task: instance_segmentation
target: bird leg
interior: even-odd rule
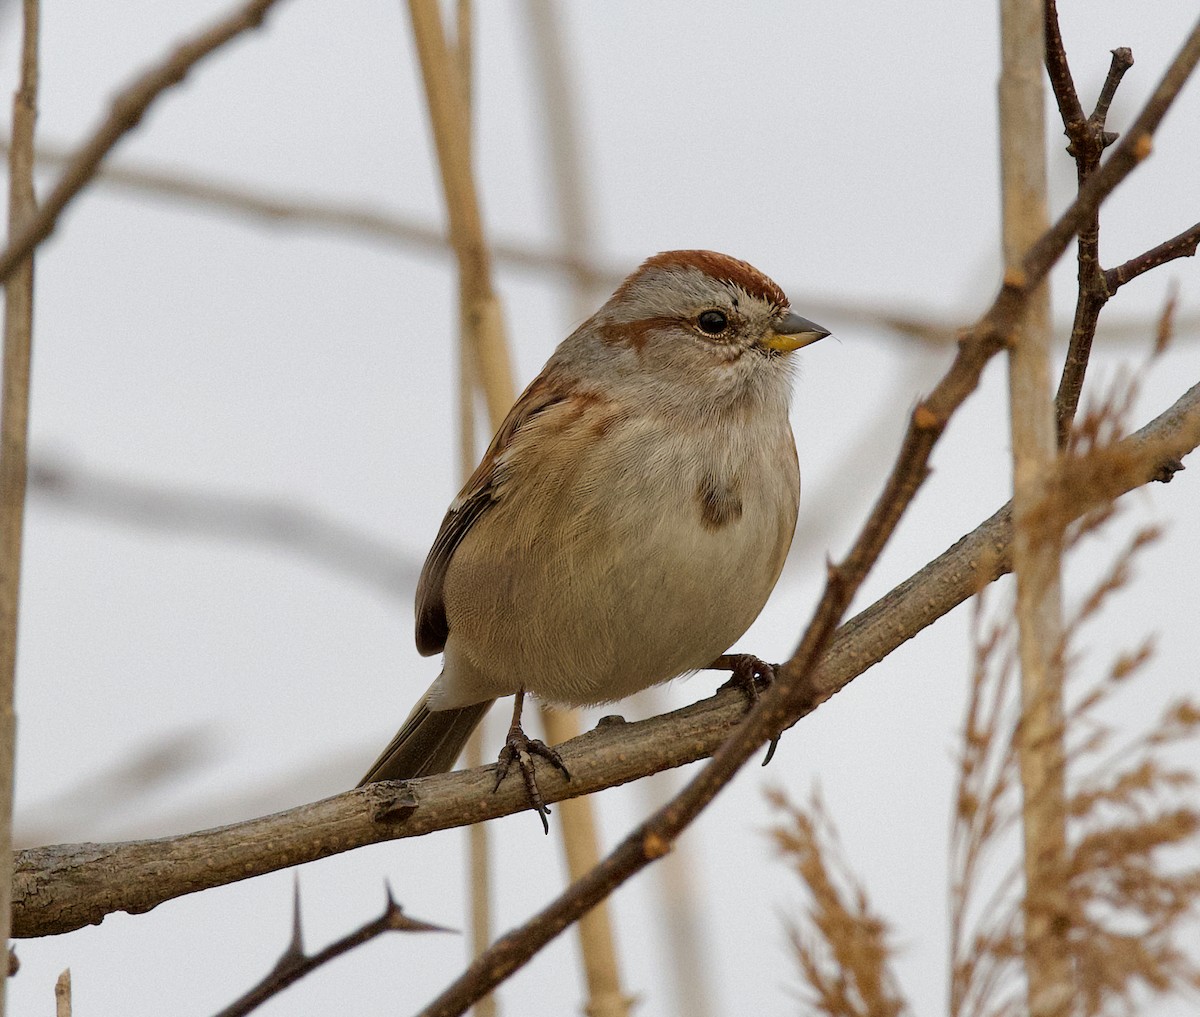
[[[752,709],[759,699],[762,690],[770,686],[775,677],[775,666],[766,662],[751,654],[725,654],[720,656],[709,665],[709,669],[722,670],[731,670],[731,677],[721,688],[739,688],[745,693],[749,701],[748,709]],[[776,735],[772,738],[762,765],[766,766],[774,756],[780,736]]]
[[[545,833],[550,832],[547,817],[550,812],[542,797],[536,781],[533,756],[540,756],[555,766],[569,782],[571,776],[557,750],[538,739],[530,739],[521,728],[521,717],[525,692],[522,687],[516,692],[512,720],[505,743],[498,758],[494,791],[498,789],[515,761],[520,770],[530,803],[539,814]]]

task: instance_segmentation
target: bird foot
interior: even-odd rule
[[[749,701],[748,709],[753,707],[759,699],[762,691],[769,687],[775,677],[775,666],[751,654],[726,654],[717,658],[709,667],[714,669],[731,671],[731,677],[721,688],[739,688],[745,693]],[[780,736],[775,736],[771,741],[762,765],[766,766],[774,756]]]
[[[509,730],[505,744],[498,757],[494,792],[498,789],[515,762],[521,773],[529,802],[539,815],[545,832],[549,832],[548,816],[551,812],[542,797],[537,784],[533,757],[539,756],[548,761],[561,772],[569,782],[571,776],[557,750],[540,740],[529,738],[518,724],[514,724]]]

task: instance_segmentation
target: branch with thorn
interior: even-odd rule
[[[314,970],[357,947],[388,932],[449,932],[453,930],[407,917],[392,895],[390,887],[386,887],[386,898],[383,913],[313,954],[306,954],[303,943],[299,886],[298,879],[294,885],[292,934],[289,943],[274,967],[251,989],[218,1013],[215,1017],[243,1017]]]

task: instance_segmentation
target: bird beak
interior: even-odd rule
[[[788,353],[813,343],[829,335],[829,331],[789,310],[782,315],[774,324],[772,331],[763,341],[763,345],[770,349],[780,352]]]

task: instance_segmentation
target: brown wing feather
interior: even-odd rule
[[[454,552],[474,523],[495,503],[499,460],[517,432],[535,416],[566,397],[560,388],[551,384],[544,375],[539,375],[522,394],[505,418],[480,462],[447,512],[425,562],[416,590],[416,644],[419,652],[426,656],[441,652],[444,648],[449,630],[443,595],[445,577]]]

